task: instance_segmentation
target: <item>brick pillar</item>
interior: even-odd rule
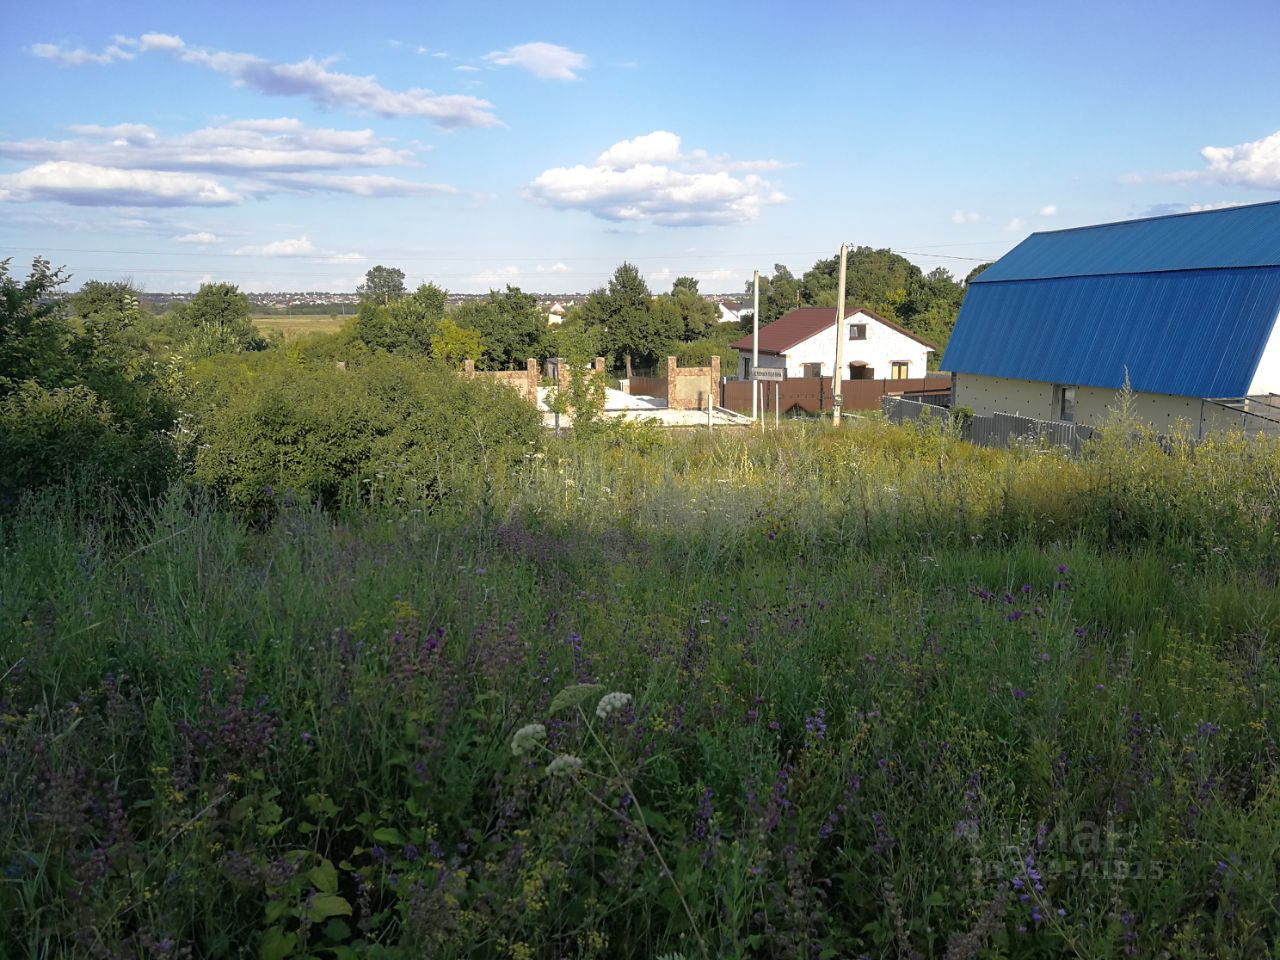
[[[668,381],[672,380],[676,377],[677,363],[677,358],[673,356],[667,356],[667,377]]]
[[[593,369],[598,373],[604,374],[605,370],[605,362],[603,357],[595,357],[593,364]]]
[[[475,373],[475,365],[473,359],[468,358],[464,360],[464,375],[468,377],[474,377]]]
[[[537,360],[529,357],[526,362],[526,389],[529,401],[536,404],[538,399],[538,389],[540,382],[539,369]]]
[[[720,383],[720,357],[714,354],[711,359],[709,397],[713,398],[712,401],[713,405],[718,403]]]
[[[562,357],[558,358],[557,367],[558,375],[557,379],[558,387],[561,392],[566,392],[570,389],[571,381],[571,374],[569,361]]]

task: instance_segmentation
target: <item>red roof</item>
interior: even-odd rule
[[[836,307],[806,307],[795,309],[759,330],[759,352],[767,354],[783,354],[792,347],[834,325],[836,321]],[[936,345],[895,323],[865,308],[850,308],[846,307],[846,320],[850,320],[857,314],[862,314],[920,343],[931,350],[937,350]],[[742,351],[751,351],[753,336],[749,334],[734,342],[730,346]]]

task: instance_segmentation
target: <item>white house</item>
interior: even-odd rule
[[[753,314],[753,307],[748,303],[736,302],[722,302],[718,303],[720,314],[718,323],[735,323],[745,319],[749,320]]]
[[[1280,236],[1280,202],[1243,206],[1032,234],[970,283],[941,366],[955,375],[955,402],[980,414],[999,412],[1093,424],[1103,420],[1126,380],[1135,394],[1134,411],[1161,432],[1185,426],[1195,435],[1226,428],[1273,432],[1280,430]]]
[[[558,302],[554,302],[547,312],[547,323],[551,326],[558,326],[564,319],[566,312],[565,308]]]
[[[844,338],[843,359],[846,366],[845,380],[922,378],[926,375],[928,354],[936,350],[935,345],[900,326],[864,308],[848,308],[841,334]],[[782,368],[787,379],[830,377],[834,366],[836,343],[836,308],[807,307],[794,310],[759,330],[759,363],[761,367]],[[753,337],[749,334],[731,344],[739,353],[738,376],[750,380]]]

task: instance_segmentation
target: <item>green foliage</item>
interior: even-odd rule
[[[0,494],[0,503],[12,503],[22,492],[63,483],[85,484],[102,495],[112,490],[132,498],[154,496],[164,491],[178,471],[172,440],[158,431],[142,429],[139,424],[128,421],[86,385],[48,388],[34,381],[25,381],[0,401]]]
[[[68,279],[62,268],[54,270],[46,259],[35,258],[28,279],[20,282],[9,274],[11,259],[0,260],[0,345],[0,397],[9,392],[25,380],[63,382],[68,375],[68,361],[64,349],[71,335],[59,297],[59,289]]]
[[[485,346],[485,356],[477,358],[477,368],[495,370],[523,368],[528,358],[541,358],[545,356],[546,318],[539,308],[537,298],[508,284],[504,291],[491,290],[483,299],[466,301],[454,312],[454,319],[461,326],[478,331]]]
[[[0,385],[0,450],[6,451],[0,470],[0,497],[11,499],[28,490],[76,477],[133,496],[161,491],[178,466],[175,451],[167,432],[173,427],[176,413],[166,371],[153,361],[136,326],[141,316],[135,291],[124,284],[88,284],[71,301],[76,321],[67,316],[66,303],[57,293],[65,275],[38,258],[25,284],[8,276],[8,260],[0,264]]]
[[[362,300],[385,306],[404,296],[406,292],[404,271],[397,268],[376,265],[366,272],[365,283],[356,288]]]
[[[387,305],[373,298],[365,298],[351,324],[351,337],[371,350],[378,350],[410,356],[427,356],[431,354],[433,340],[444,316],[447,291],[433,284],[422,284],[411,294],[393,299]]]
[[[217,354],[264,350],[268,343],[258,332],[251,319],[249,301],[234,284],[226,283],[203,283],[191,301],[175,309],[173,323],[186,335],[179,349],[187,359],[195,360]]]
[[[477,466],[500,471],[517,461],[541,435],[537,411],[506,387],[458,378],[447,370],[384,355],[370,357],[341,371],[329,366],[299,365],[275,354],[207,360],[192,373],[201,385],[193,425],[197,446],[193,480],[242,514],[255,515],[273,510],[278,492],[328,507],[366,502],[405,502],[427,508],[472,482]]]
[[[460,369],[466,359],[474,359],[483,357],[485,353],[484,341],[478,331],[460,326],[452,318],[444,317],[439,323],[431,342],[431,349],[434,357],[454,369]]]

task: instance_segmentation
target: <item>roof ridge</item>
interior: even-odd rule
[[[1280,200],[1255,202],[1203,210],[1192,210],[1119,220],[1054,229],[1034,231],[1027,236],[1044,236],[1079,231],[1101,229],[1117,226],[1183,217],[1202,216],[1217,214],[1225,214],[1280,204]]]

